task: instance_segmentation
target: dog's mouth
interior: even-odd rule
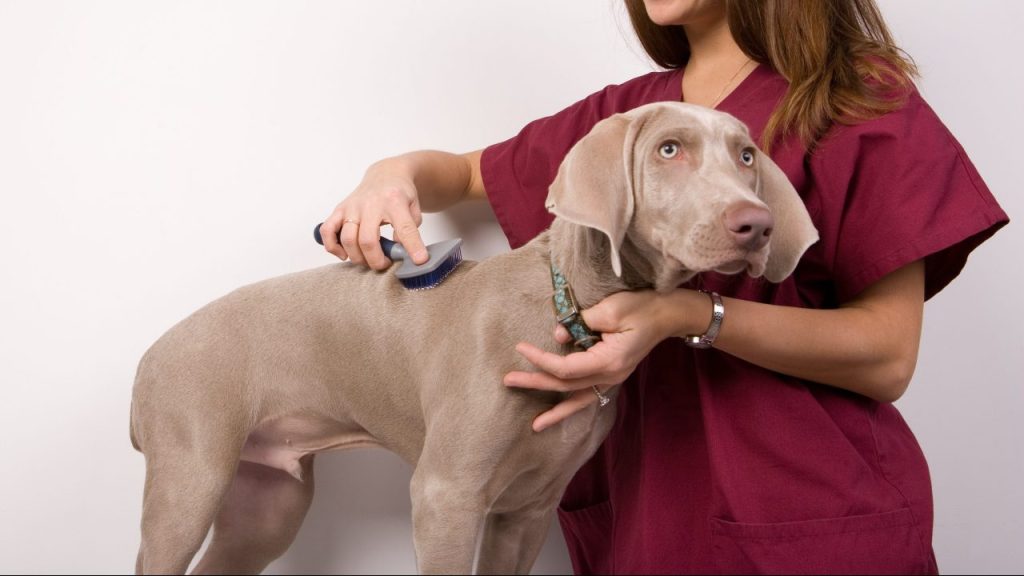
[[[733,246],[723,247],[698,243],[694,243],[687,248],[684,253],[673,257],[683,271],[692,274],[704,271],[712,271],[726,275],[734,275],[745,271],[751,277],[755,278],[763,276],[767,266],[769,251],[768,246],[755,251],[746,251]]]
[[[750,268],[751,264],[745,260],[734,260],[718,266],[714,268],[714,271],[726,275],[736,274]]]
[[[748,253],[742,257],[730,260],[713,268],[715,272],[730,275],[746,271],[748,275],[754,278],[762,276],[765,271],[767,260],[767,252],[762,250],[754,253]]]

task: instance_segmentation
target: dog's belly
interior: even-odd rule
[[[241,459],[287,472],[301,481],[301,467],[299,460],[308,454],[361,447],[372,447],[381,445],[363,429],[321,416],[304,414],[286,416],[262,423],[250,433],[241,453]]]

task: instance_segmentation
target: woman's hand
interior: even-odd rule
[[[537,417],[533,423],[533,429],[538,432],[560,421],[599,399],[590,387],[597,386],[601,390],[622,383],[657,344],[679,330],[678,321],[685,313],[677,308],[669,311],[668,306],[678,306],[666,297],[650,290],[615,293],[582,313],[583,319],[591,329],[602,334],[602,340],[585,352],[577,352],[564,356],[544,351],[528,343],[521,343],[516,346],[517,351],[541,371],[537,372],[511,372],[503,378],[506,385],[514,387],[571,392],[568,398]],[[571,340],[567,331],[560,325],[555,328],[555,340],[564,344]]]
[[[422,221],[422,212],[441,211],[463,200],[487,198],[480,172],[481,150],[459,155],[441,151],[421,150],[382,160],[372,165],[357,188],[339,204],[321,226],[320,231],[326,250],[338,257],[379,270],[387,269],[392,263],[384,254],[379,243],[381,224],[390,224],[394,229],[394,241],[401,243],[416,264],[427,263],[429,256],[418,229]]]
[[[359,186],[343,201],[339,204],[321,226],[321,234],[326,250],[341,259],[348,259],[357,264],[365,265],[377,270],[383,270],[391,266],[391,260],[384,255],[379,242],[381,224],[391,224],[394,229],[394,240],[402,244],[417,265],[426,262],[429,256],[418,230],[422,217],[417,189],[412,177],[407,175],[400,162],[384,160],[370,167]]]

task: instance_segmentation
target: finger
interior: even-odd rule
[[[412,200],[409,207],[410,213],[414,221],[418,226],[422,221],[422,213],[418,199],[418,196]]]
[[[341,227],[343,218],[343,214],[337,214],[330,217],[321,224],[320,229],[320,234],[326,251],[334,255],[342,260],[348,259],[348,255],[339,241],[338,237]]]
[[[359,224],[358,219],[348,215],[341,224],[340,233],[340,242],[351,262],[362,265],[366,265],[366,261],[358,245],[358,238]]]
[[[572,337],[566,328],[562,324],[557,324],[554,330],[554,337],[557,342],[561,344],[567,344],[572,341]]]
[[[429,254],[421,237],[417,224],[405,205],[394,205],[389,215],[390,221],[394,231],[394,239],[402,245],[410,255],[415,264],[425,264],[429,259]]]
[[[585,324],[592,330],[599,333],[619,331],[622,327],[609,309],[609,304],[597,303],[599,304],[581,311],[581,315]]]
[[[387,269],[393,262],[385,256],[380,245],[380,234],[381,216],[372,214],[364,214],[359,226],[358,237],[358,242],[359,248],[365,260],[370,267],[378,271]]]
[[[502,383],[510,387],[565,392],[569,392],[586,388],[596,385],[604,385],[609,384],[607,376],[602,374],[569,380],[563,380],[544,372],[513,371],[505,375]]]
[[[608,369],[608,361],[601,353],[603,348],[600,342],[585,352],[576,352],[563,356],[542,350],[531,344],[523,342],[516,346],[516,351],[538,368],[562,380],[579,379],[599,373]]]
[[[539,415],[533,422],[532,427],[535,432],[539,432],[561,421],[591,404],[597,400],[597,396],[590,390],[580,390],[573,393],[565,400],[556,405],[549,410]]]

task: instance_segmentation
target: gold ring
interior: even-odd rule
[[[358,225],[359,223],[359,221],[358,220],[350,219],[345,219],[344,218],[343,223],[353,223]]]
[[[599,388],[595,385],[591,387],[598,398],[599,402],[599,407],[603,407],[602,408],[610,402],[610,398],[601,392]]]

